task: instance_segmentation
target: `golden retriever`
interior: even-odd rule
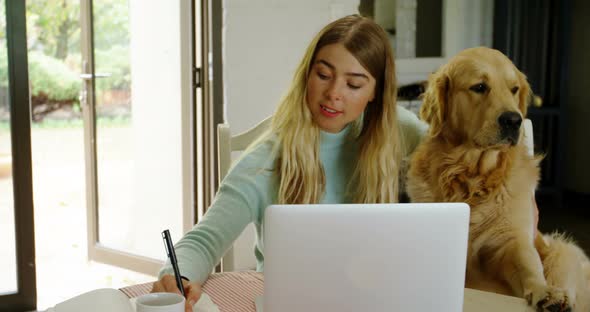
[[[489,48],[479,47],[462,51],[430,77],[419,116],[430,124],[429,133],[412,155],[408,177],[407,190],[412,202],[466,202],[471,206],[471,211],[466,280],[466,287],[522,297],[540,311],[590,311],[590,261],[581,249],[558,234],[542,236],[536,232],[533,194],[539,178],[539,157],[530,156],[524,143],[521,124],[527,110],[530,89],[525,77],[504,54]]]

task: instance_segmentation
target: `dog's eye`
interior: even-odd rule
[[[478,83],[478,84],[471,86],[470,89],[471,90],[477,93],[483,94],[484,93],[488,90],[488,86],[484,83]]]
[[[520,87],[516,86],[511,89],[512,94],[516,94],[518,92],[519,88]]]

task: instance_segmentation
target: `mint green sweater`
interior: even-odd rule
[[[278,177],[272,173],[275,160],[270,157],[274,142],[269,140],[262,143],[242,156],[225,177],[213,202],[203,219],[190,230],[175,246],[179,269],[182,275],[201,284],[206,280],[216,264],[249,223],[254,223],[257,231],[257,243],[254,251],[257,261],[257,270],[262,272],[264,263],[263,220],[266,207],[276,202],[278,191]],[[348,182],[353,172],[358,148],[356,142],[348,137],[349,127],[338,133],[334,134],[321,131],[320,142],[320,156],[326,179],[325,193],[320,203],[350,203],[351,201],[346,191]],[[408,154],[412,152],[427,130],[427,125],[422,122],[412,113],[398,106],[398,118],[402,138]],[[160,276],[173,273],[169,260],[159,273]]]

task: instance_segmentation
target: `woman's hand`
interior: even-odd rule
[[[200,297],[202,292],[201,285],[195,282],[190,282],[186,280],[182,279],[184,290],[186,295],[185,306],[185,312],[193,312],[193,305],[198,301]],[[176,293],[182,295],[176,284],[176,278],[172,275],[168,274],[163,276],[160,280],[155,282],[151,292],[165,292]]]

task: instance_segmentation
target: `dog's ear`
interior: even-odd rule
[[[520,86],[519,95],[519,109],[523,116],[526,116],[527,112],[528,106],[533,95],[529,84],[526,77],[522,72],[518,71],[519,82]]]
[[[443,68],[430,75],[426,92],[424,93],[423,100],[420,111],[420,118],[429,124],[430,136],[436,136],[440,134],[442,130],[443,124],[446,118],[446,114],[448,102],[448,95],[450,79]]]

